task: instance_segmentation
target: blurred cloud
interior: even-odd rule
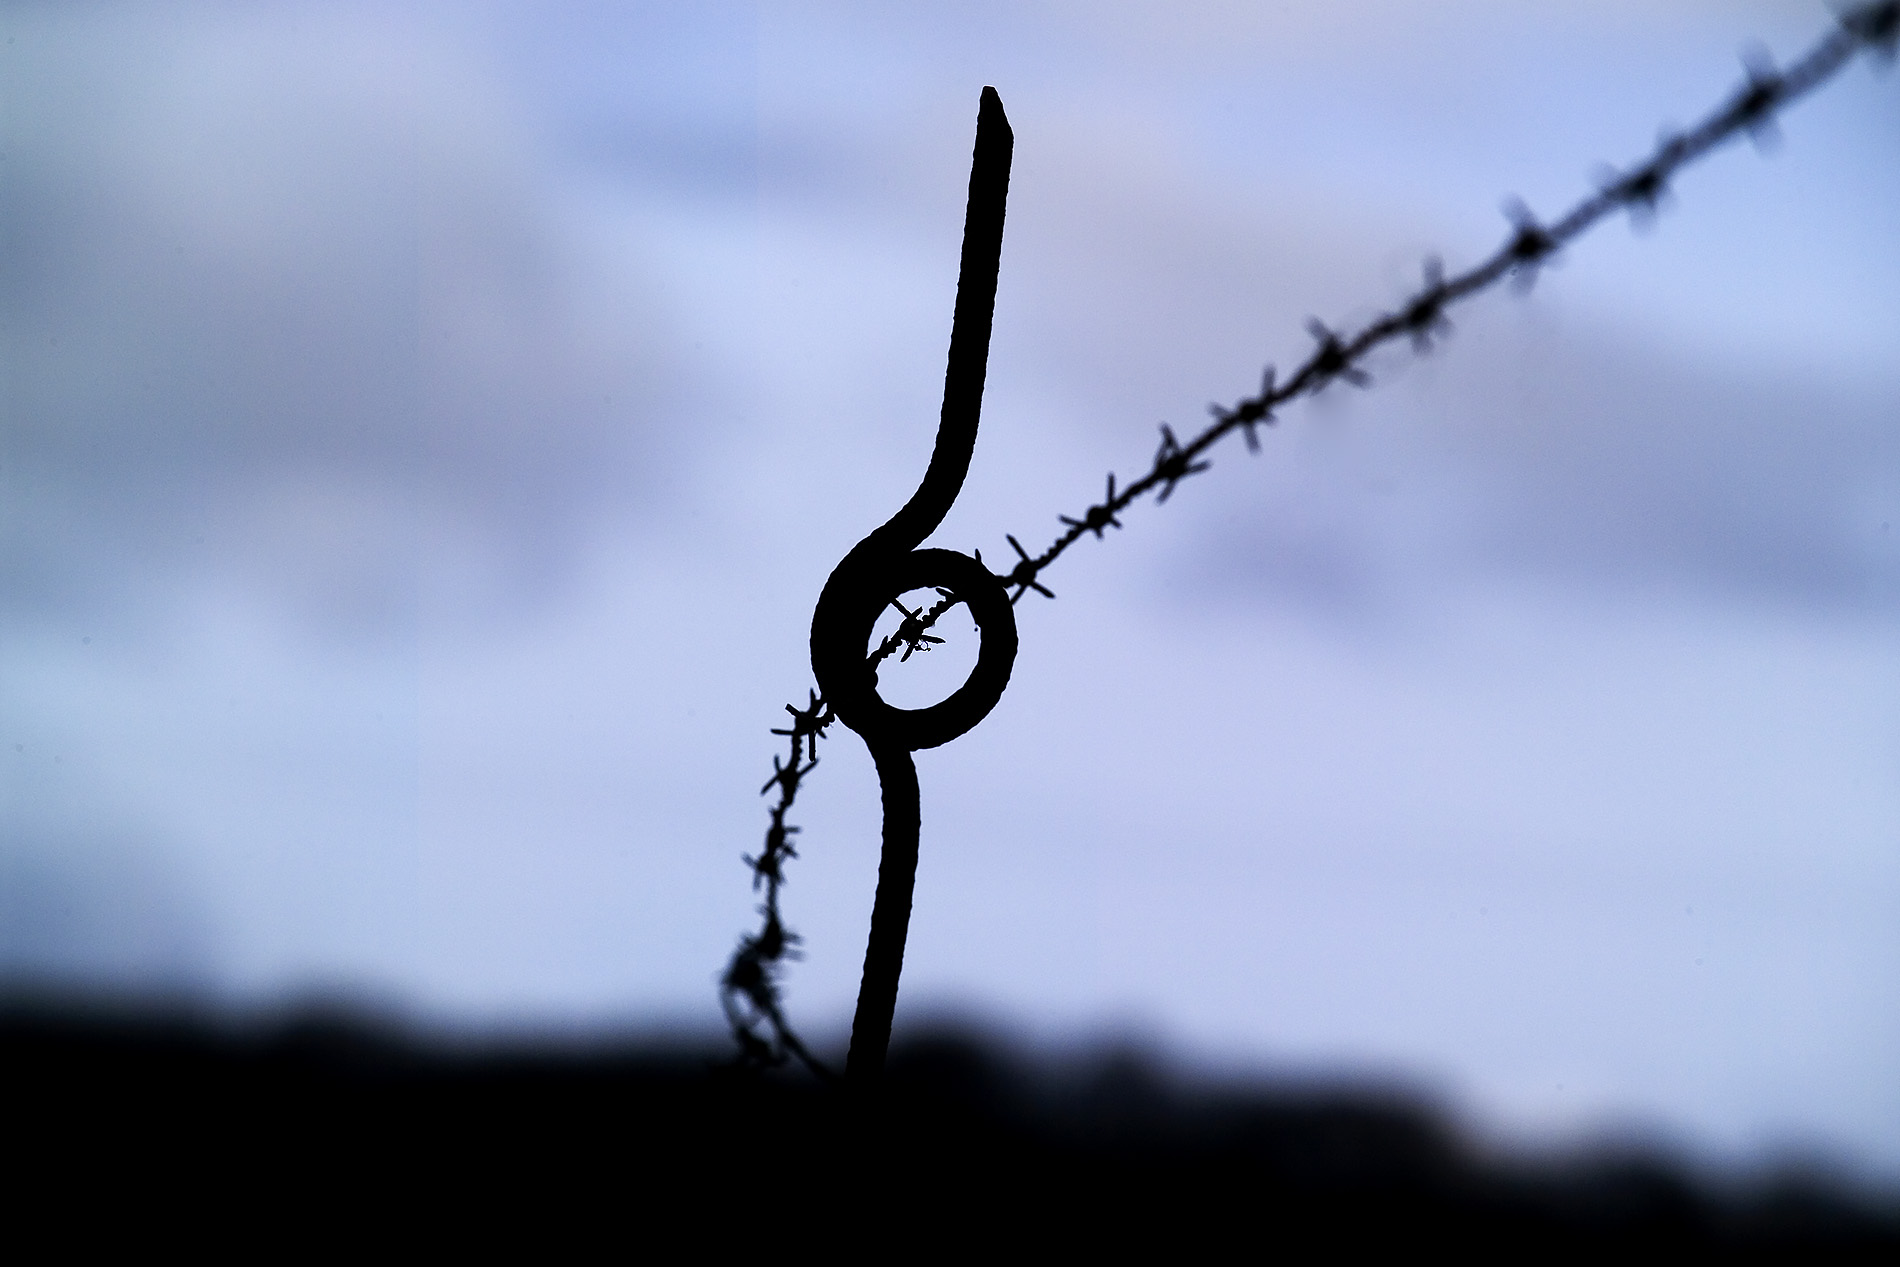
[[[560,573],[578,519],[603,498],[635,506],[664,440],[651,415],[665,398],[666,326],[641,308],[635,261],[577,260],[573,227],[512,102],[456,47],[396,14],[132,10],[17,14],[11,23],[4,356],[8,386],[8,599],[31,610],[162,574],[235,572],[262,594],[310,590],[300,614],[351,642],[378,629],[412,627],[417,551],[429,542],[469,538],[504,593]],[[591,309],[605,302],[622,318],[605,330]]]
[[[1466,334],[1488,341],[1513,367],[1502,376],[1459,355],[1457,344],[1436,354],[1444,364],[1393,367],[1398,380],[1378,389],[1378,400],[1336,399],[1310,423],[1320,437],[1288,440],[1287,460],[1259,472],[1183,563],[1195,581],[1181,600],[1230,604],[1241,596],[1384,609],[1417,601],[1401,582],[1467,585],[1479,579],[1593,591],[1614,602],[1737,605],[1889,621],[1900,593],[1900,441],[1889,424],[1890,390],[1787,369],[1727,370],[1574,320],[1526,324],[1493,309],[1465,317]]]
[[[214,936],[179,878],[168,873],[163,850],[126,829],[64,821],[37,824],[14,816],[0,845],[0,981],[26,979],[78,989],[106,988],[174,995],[203,990],[213,975],[216,961]],[[48,754],[34,753],[33,765],[51,765]]]

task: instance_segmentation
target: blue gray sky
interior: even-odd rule
[[[1006,532],[1038,549],[1116,473],[1145,470],[1161,420],[1183,430],[1308,350],[1302,321],[1362,322],[1408,293],[1427,254],[1463,268],[1502,240],[1504,195],[1551,215],[1733,89],[1749,42],[1792,58],[1832,20],[1816,3],[1363,3],[1316,5],[5,5],[0,25],[0,970],[18,984],[194,997],[238,1010],[338,994],[459,1030],[716,1028],[715,976],[753,910],[740,853],[757,848],[782,704],[805,700],[809,610],[830,567],[916,487],[935,431],[978,89],[998,87],[1018,137],[983,429],[969,481],[936,543],[1007,558]],[[899,1022],[954,1012],[1041,1045],[1129,1037],[1208,1068],[1398,1080],[1444,1097],[1478,1128],[1519,1143],[1638,1131],[1735,1164],[1802,1154],[1900,1178],[1900,79],[1862,63],[1786,115],[1765,156],[1743,141],[1687,173],[1652,228],[1605,225],[1526,294],[1479,298],[1432,355],[1376,358],[1375,385],[1291,407],[1258,458],[1224,447],[1210,471],[1045,574],[1059,601],[1025,600],[1014,684],[978,731],[920,759],[925,839]],[[798,802],[802,852],[784,903],[809,952],[790,978],[791,1013],[822,1042],[842,1040],[862,955],[878,848],[876,775],[856,738],[839,732]],[[944,691],[973,653],[953,641],[885,678],[898,703]]]

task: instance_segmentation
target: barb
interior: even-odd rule
[[[1400,306],[1347,337],[1314,318],[1306,324],[1317,345],[1292,376],[1280,381],[1269,364],[1257,393],[1229,405],[1208,405],[1213,423],[1183,444],[1163,422],[1161,443],[1146,473],[1119,491],[1110,472],[1104,499],[1077,516],[1058,515],[1065,529],[1045,551],[1032,557],[1012,533],[1004,536],[1018,559],[1008,573],[991,573],[1016,602],[1030,590],[1053,599],[1040,574],[1085,534],[1105,540],[1105,527],[1123,528],[1119,515],[1150,490],[1164,503],[1183,480],[1210,468],[1203,455],[1232,431],[1241,430],[1250,453],[1261,452],[1257,427],[1274,425],[1277,407],[1341,381],[1364,388],[1373,381],[1361,364],[1374,349],[1403,338],[1419,356],[1452,331],[1446,310],[1506,280],[1529,289],[1542,265],[1603,220],[1623,210],[1639,228],[1657,213],[1677,172],[1740,134],[1761,145],[1772,139],[1778,113],[1825,83],[1862,51],[1891,62],[1900,43],[1900,0],[1880,0],[1841,13],[1837,27],[1801,58],[1779,72],[1759,53],[1746,58],[1744,81],[1732,96],[1687,132],[1665,134],[1647,157],[1628,169],[1610,170],[1597,191],[1553,222],[1541,222],[1521,199],[1508,198],[1502,206],[1511,231],[1496,253],[1465,272],[1447,277],[1437,256],[1424,261],[1422,287]],[[744,857],[766,894],[759,931],[744,936],[721,979],[722,999],[745,1065],[773,1065],[795,1056],[822,1079],[834,1076],[804,1048],[784,1017],[779,978],[784,960],[796,958],[799,938],[782,924],[778,904],[783,864],[797,855],[788,838],[799,829],[784,822],[801,780],[817,765],[816,742],[835,716],[815,690],[805,711],[786,705],[793,727],[771,731],[791,738],[790,764],[774,759],[774,772],[763,790],[780,787],[761,855]],[[904,610],[901,628],[867,658],[871,670],[902,647],[904,659],[938,641],[927,632],[958,600],[941,589],[944,599],[927,610]]]

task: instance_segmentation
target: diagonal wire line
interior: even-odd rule
[[[1273,426],[1277,407],[1339,381],[1366,388],[1372,380],[1360,364],[1376,348],[1406,338],[1420,354],[1448,329],[1445,311],[1511,278],[1526,286],[1558,251],[1618,211],[1652,214],[1677,172],[1739,135],[1765,136],[1780,111],[1827,82],[1863,50],[1891,62],[1900,41],[1900,0],[1883,0],[1845,11],[1834,28],[1806,54],[1782,70],[1751,63],[1741,86],[1691,130],[1665,135],[1647,157],[1609,180],[1555,221],[1541,224],[1524,204],[1513,199],[1504,207],[1512,232],[1490,257],[1464,272],[1446,277],[1438,260],[1426,260],[1423,285],[1397,309],[1377,317],[1355,333],[1336,332],[1314,318],[1306,324],[1316,346],[1290,376],[1277,382],[1274,366],[1266,367],[1259,392],[1227,406],[1211,405],[1212,423],[1183,443],[1164,422],[1159,445],[1146,473],[1119,490],[1109,474],[1103,499],[1078,517],[1060,515],[1065,530],[1041,554],[1030,555],[1013,535],[1004,534],[1017,558],[1008,573],[995,573],[1017,601],[1030,590],[1054,598],[1039,576],[1083,536],[1122,526],[1118,516],[1150,491],[1164,504],[1182,481],[1210,468],[1203,455],[1233,431],[1241,431],[1250,452],[1259,452],[1258,426]],[[773,760],[773,773],[760,794],[779,788],[762,852],[743,858],[752,871],[754,890],[764,889],[759,930],[743,935],[721,978],[721,998],[744,1064],[764,1067],[796,1058],[823,1080],[835,1076],[808,1051],[784,1017],[781,979],[785,960],[798,958],[799,937],[784,926],[778,906],[785,862],[797,856],[789,838],[799,830],[784,821],[802,781],[817,765],[817,741],[836,717],[814,690],[805,710],[785,705],[793,723],[772,733],[789,737],[789,763]],[[929,628],[960,601],[946,592],[938,604],[903,613],[904,621],[869,657],[871,663],[930,649]]]

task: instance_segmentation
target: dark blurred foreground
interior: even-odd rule
[[[355,1019],[310,1015],[240,1029],[201,1018],[15,1001],[0,1004],[15,1212],[27,1215],[80,1201],[92,1212],[70,1234],[196,1232],[243,1222],[286,1244],[397,1222],[447,1240],[528,1234],[542,1247],[569,1235],[610,1233],[631,1249],[683,1231],[708,1248],[772,1255],[815,1236],[845,1252],[911,1253],[962,1244],[1007,1250],[1340,1249],[1447,1242],[1505,1247],[1726,1246],[1788,1251],[1900,1249],[1900,1213],[1798,1172],[1718,1193],[1662,1159],[1624,1151],[1532,1165],[1485,1160],[1421,1104],[1378,1092],[1184,1083],[1125,1053],[1034,1063],[956,1033],[898,1043],[883,1092],[872,1104],[785,1071],[762,1076],[731,1068],[729,1051],[652,1043],[570,1048],[433,1043]]]

